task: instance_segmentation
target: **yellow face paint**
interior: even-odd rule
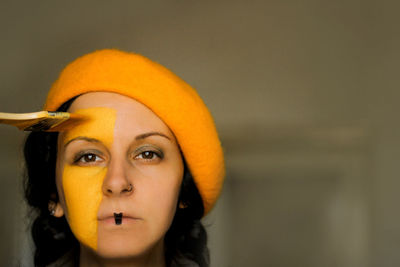
[[[68,220],[72,231],[78,240],[83,244],[95,250],[97,249],[97,242],[98,230],[97,215],[102,197],[102,187],[103,181],[107,172],[107,168],[100,166],[79,166],[66,163],[64,166],[62,181],[64,192],[65,200],[68,212]],[[109,150],[113,141],[114,128],[116,117],[116,110],[109,108],[97,107],[79,110],[73,113],[81,114],[89,119],[66,132],[65,131],[64,145],[68,142],[78,137],[84,137],[96,139],[103,143]]]

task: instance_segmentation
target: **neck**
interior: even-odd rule
[[[164,252],[164,248],[162,244],[158,244],[149,252],[144,255],[116,258],[107,258],[97,254],[91,250],[82,246],[81,245],[80,253],[79,266],[82,267],[145,267],[166,267]]]

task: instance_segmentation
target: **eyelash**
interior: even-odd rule
[[[138,158],[142,160],[149,161],[155,160],[155,157],[162,159],[163,156],[158,152],[150,150],[146,150],[146,151],[141,152],[134,157],[136,159]],[[148,158],[146,158],[150,155],[152,157]]]

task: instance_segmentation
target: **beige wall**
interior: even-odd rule
[[[398,160],[400,125],[397,121],[399,91],[397,78],[399,55],[397,5],[388,1],[83,1],[72,4],[68,1],[3,1],[0,5],[0,82],[0,112],[28,112],[40,109],[47,90],[63,66],[77,56],[98,48],[115,47],[141,53],[167,66],[197,88],[214,115],[226,151],[228,175],[223,197],[214,211],[205,221],[209,226],[213,266],[243,266],[245,262],[253,266],[400,266],[400,229]],[[8,126],[0,126],[0,209],[2,216],[0,223],[0,266],[27,260],[19,260],[21,249],[28,256],[27,240],[22,221],[26,220],[21,199],[21,146],[24,135]]]

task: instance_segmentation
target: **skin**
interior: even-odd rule
[[[81,244],[80,266],[165,266],[164,249],[164,237],[172,222],[177,206],[178,197],[183,175],[183,163],[178,144],[172,132],[151,110],[133,99],[114,93],[96,92],[82,95],[75,100],[68,111],[85,114],[90,119],[67,131],[60,133],[58,140],[58,151],[56,171],[56,182],[59,199],[55,209],[55,216],[60,217],[65,215],[73,233]],[[113,215],[114,212],[124,214],[121,225],[116,225]],[[129,190],[132,184],[134,190]]]

